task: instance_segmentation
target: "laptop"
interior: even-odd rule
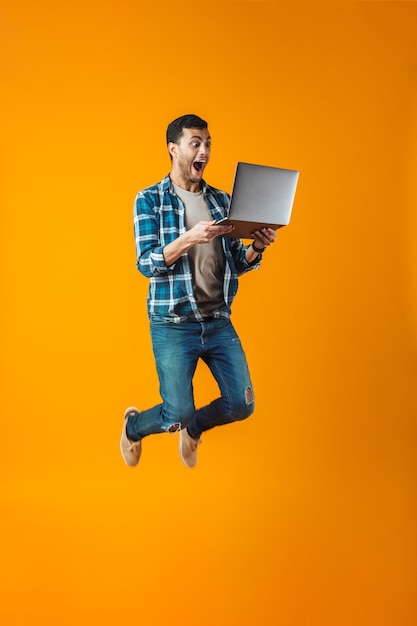
[[[267,227],[277,229],[289,224],[299,175],[298,171],[254,164],[238,162],[236,169],[228,217],[217,222],[217,224],[225,225],[232,224],[235,228],[227,237],[253,239],[252,231]]]

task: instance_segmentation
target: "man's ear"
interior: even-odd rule
[[[168,150],[171,157],[172,159],[173,157],[173,156],[177,154],[177,144],[173,142],[169,142],[168,145]]]

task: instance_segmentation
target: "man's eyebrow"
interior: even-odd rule
[[[194,139],[198,139],[202,140],[202,137],[198,135],[193,135],[190,139],[190,140]],[[211,140],[211,136],[208,136],[206,140],[208,141]]]

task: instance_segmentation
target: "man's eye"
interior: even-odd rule
[[[199,146],[199,142],[192,142],[192,146],[194,147],[198,147]]]

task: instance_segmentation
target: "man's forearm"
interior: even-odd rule
[[[251,263],[257,259],[259,255],[259,253],[254,250],[251,244],[246,250],[245,252],[246,260],[249,263]]]
[[[178,259],[194,245],[194,243],[189,235],[189,232],[186,232],[173,241],[166,245],[163,250],[163,254],[166,266],[168,267],[175,263]]]

